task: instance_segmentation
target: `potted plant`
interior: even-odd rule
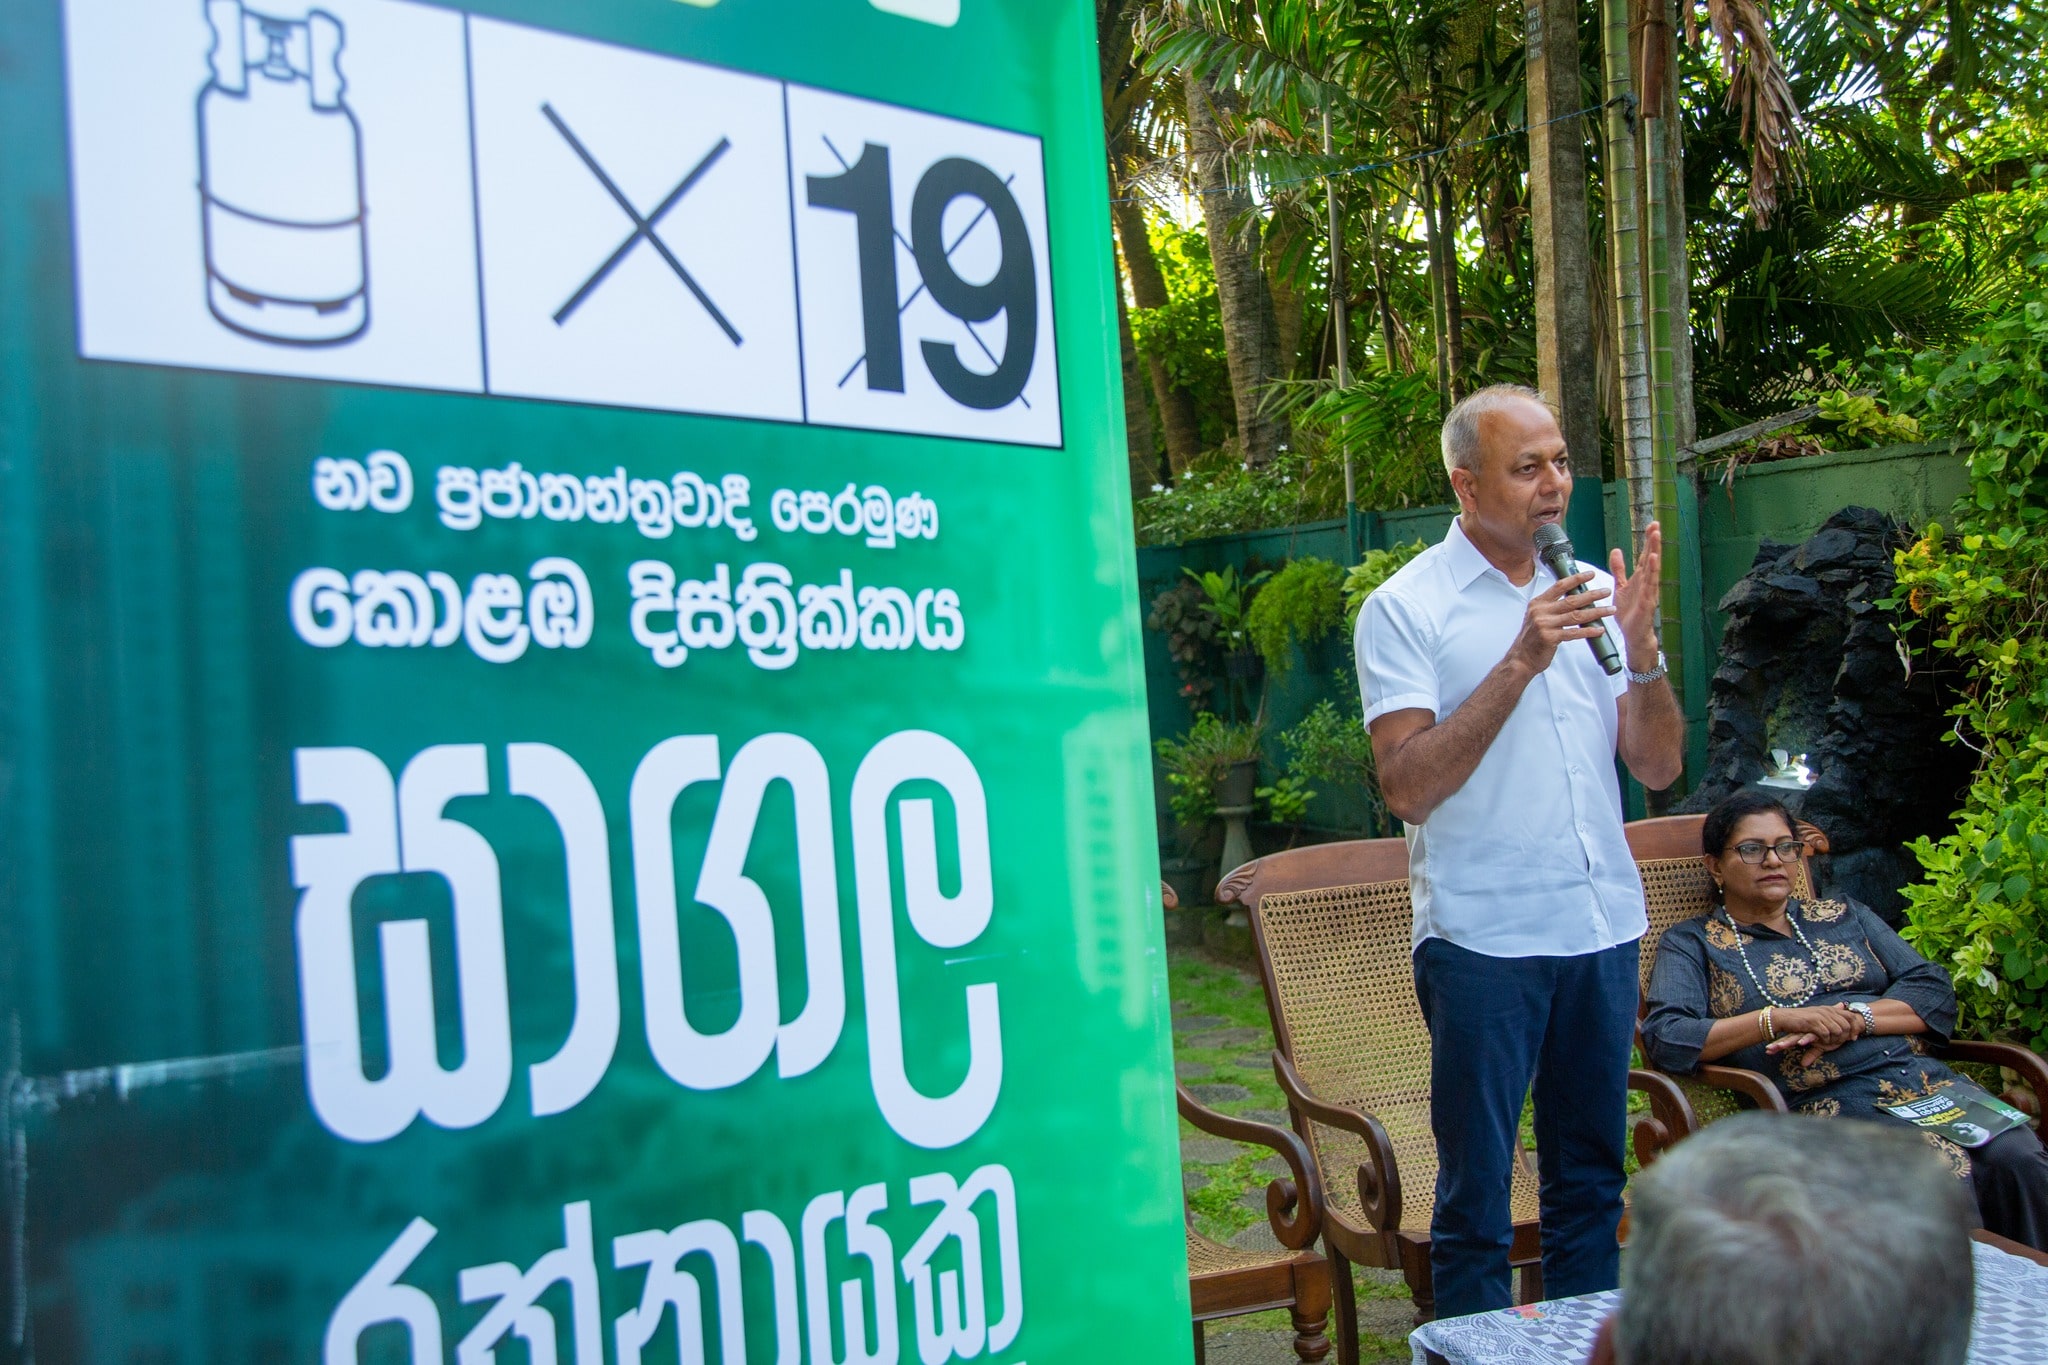
[[[1270,673],[1283,674],[1289,667],[1292,646],[1310,647],[1343,624],[1345,617],[1343,590],[1345,571],[1332,561],[1314,556],[1302,556],[1291,561],[1262,587],[1244,615],[1245,635]]]
[[[1221,571],[1197,574],[1193,569],[1184,570],[1203,592],[1208,610],[1217,621],[1217,640],[1223,652],[1226,674],[1237,686],[1236,713],[1250,715],[1252,708],[1248,700],[1263,674],[1264,666],[1246,627],[1246,617],[1258,590],[1271,573],[1264,570],[1241,579],[1235,567],[1227,566]]]
[[[1160,740],[1155,744],[1171,794],[1168,801],[1182,829],[1199,831],[1222,808],[1249,807],[1254,801],[1261,730],[1256,724],[1226,722],[1211,711],[1198,715],[1189,731],[1177,738]]]

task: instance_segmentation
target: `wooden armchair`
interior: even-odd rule
[[[1263,1251],[1237,1248],[1213,1241],[1196,1231],[1190,1213],[1186,1230],[1196,1365],[1205,1359],[1205,1324],[1210,1320],[1278,1308],[1288,1309],[1295,1329],[1294,1352],[1307,1365],[1323,1360],[1331,1348],[1325,1332],[1331,1297],[1328,1263],[1312,1249],[1321,1230],[1324,1202],[1322,1178],[1301,1138],[1282,1128],[1222,1114],[1199,1104],[1184,1087],[1176,1085],[1179,1114],[1204,1133],[1270,1148],[1285,1160],[1293,1177],[1269,1183],[1266,1200],[1270,1225],[1283,1250]]]
[[[1241,903],[1249,910],[1276,1041],[1275,1072],[1289,1099],[1294,1129],[1306,1140],[1323,1175],[1327,1199],[1323,1231],[1334,1298],[1340,1362],[1356,1361],[1357,1324],[1351,1264],[1401,1270],[1416,1304],[1418,1323],[1434,1315],[1428,1255],[1437,1163],[1430,1113],[1431,1043],[1414,989],[1406,845],[1400,838],[1318,845],[1271,855],[1234,870],[1218,889],[1218,901]],[[1525,1153],[1514,1172],[1511,1205],[1516,1225],[1510,1261],[1522,1270],[1522,1301],[1541,1299],[1537,1178]],[[1678,1128],[1684,1112],[1682,1096],[1666,1078],[1634,1072],[1630,1085],[1650,1091],[1658,1122]]]
[[[1649,924],[1641,946],[1642,1013],[1647,1011],[1647,998],[1657,943],[1665,931],[1681,921],[1706,913],[1713,903],[1711,880],[1699,848],[1704,815],[1685,815],[1635,821],[1624,828],[1644,883]],[[1744,1069],[1706,1063],[1691,1075],[1668,1074],[1685,1098],[1684,1121],[1675,1127],[1637,1129],[1637,1159],[1647,1165],[1661,1150],[1705,1123],[1749,1107],[1784,1112],[1789,1108],[1782,1093],[1770,1076]],[[2048,1062],[2028,1049],[2011,1044],[1958,1040],[1933,1050],[1942,1060],[2003,1067],[2016,1073],[2033,1092],[2038,1103],[2048,1103]],[[1798,833],[1817,854],[1828,851],[1825,833],[1802,822]],[[1804,898],[1813,894],[1804,860],[1793,876],[1793,895]]]

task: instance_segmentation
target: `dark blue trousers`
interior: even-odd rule
[[[1580,956],[1496,958],[1431,937],[1414,952],[1417,992],[1432,1039],[1432,1119],[1439,1162],[1430,1248],[1436,1311],[1445,1318],[1510,1306],[1510,1179],[1524,1099],[1534,1085],[1544,1295],[1555,1298],[1612,1289],[1619,1283],[1617,1232],[1623,1209],[1626,1089],[1638,995],[1638,942]]]

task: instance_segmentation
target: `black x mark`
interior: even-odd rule
[[[648,242],[736,346],[742,344],[742,337],[653,229],[657,224],[731,146],[724,136],[650,213],[643,217],[549,104],[543,103],[541,111],[634,224],[633,231],[552,317],[561,326],[641,240]]]

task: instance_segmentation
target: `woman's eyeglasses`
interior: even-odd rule
[[[1744,864],[1759,865],[1764,861],[1766,852],[1775,852],[1781,862],[1793,862],[1804,856],[1807,851],[1805,844],[1792,838],[1772,844],[1752,840],[1736,844],[1731,850]]]

